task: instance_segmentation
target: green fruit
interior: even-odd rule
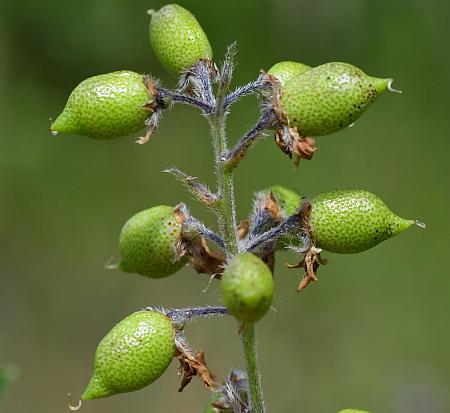
[[[267,193],[271,192],[273,196],[278,207],[280,208],[281,216],[283,219],[287,218],[297,212],[300,207],[301,203],[301,195],[294,191],[284,186],[277,185],[269,188],[263,192]]]
[[[303,136],[317,136],[329,134],[351,125],[388,86],[392,79],[380,79],[368,76],[358,68],[346,63],[333,62],[321,65],[310,70],[286,83],[281,89],[279,105],[284,119],[290,127],[297,127],[299,132]]]
[[[300,207],[301,203],[301,195],[294,191],[286,187],[278,185],[276,185],[262,191],[262,193],[267,194],[271,193],[279,210],[279,219],[286,219],[296,213]],[[281,251],[291,244],[298,244],[298,238],[289,235],[285,235],[277,239],[276,248]],[[273,226],[280,222],[273,222]]]
[[[298,62],[290,61],[284,61],[277,63],[269,69],[267,73],[275,77],[279,82],[282,87],[286,82],[287,82],[300,75],[310,70],[311,67]]]
[[[150,33],[150,41],[154,51],[160,61],[167,71],[178,77],[184,70],[188,69],[195,64],[201,59],[211,60],[213,55],[211,47],[207,37],[202,28],[193,14],[184,8],[176,4],[171,4],[163,7],[157,11],[151,10]]]
[[[81,398],[85,400],[94,399],[111,396],[116,394],[138,390],[150,384],[160,377],[168,367],[176,352],[174,333],[174,328],[170,319],[165,315],[156,311],[143,310],[133,313],[117,324],[102,340],[96,349],[94,373],[88,385]]]
[[[59,132],[64,133],[83,135],[94,139],[107,140],[128,135],[138,131],[144,127],[144,122],[152,112],[143,106],[150,103],[154,100],[144,83],[142,75],[131,71],[117,71],[111,73],[94,76],[87,79],[80,83],[72,92],[63,111],[52,124],[50,129],[55,134]]]
[[[172,207],[168,206],[156,206],[138,213],[131,217],[125,224],[121,232],[119,242],[121,258],[119,262],[119,268],[126,272],[136,273],[153,278],[162,278],[173,274],[185,265],[186,261],[185,257],[175,262],[175,245],[181,236],[182,225],[177,215]]]
[[[238,320],[245,323],[252,323],[257,321],[263,317],[270,307],[273,299],[274,291],[274,282],[272,274],[267,265],[258,257],[250,253],[246,252],[234,256],[224,270],[221,281],[221,294],[224,303],[232,315]]]
[[[379,243],[396,235],[410,227],[416,221],[401,218],[394,214],[379,197],[365,190],[336,190],[319,194],[311,200],[312,208],[310,223],[314,243],[318,247],[331,252],[346,254],[362,252],[373,247]]]

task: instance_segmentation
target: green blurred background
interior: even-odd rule
[[[429,224],[426,232],[415,228],[367,252],[352,256],[326,255],[332,263],[319,272],[320,281],[298,295],[296,289],[300,274],[283,266],[296,258],[284,252],[278,259],[275,309],[258,325],[261,368],[269,412],[332,413],[349,406],[371,409],[374,413],[450,413],[450,281],[448,263],[450,240],[450,143],[448,129],[450,3],[446,1],[397,0],[316,0],[179,1],[200,19],[219,61],[228,43],[237,40],[239,48],[235,85],[255,79],[260,69],[289,58],[313,65],[335,60],[351,62],[375,76],[396,78],[395,85],[404,95],[386,94],[350,129],[317,140],[320,149],[312,162],[302,162],[298,171],[269,138],[258,145],[236,171],[238,214],[243,219],[250,209],[252,191],[277,183],[293,187],[308,195],[334,188],[365,188],[381,196],[393,210],[406,217],[419,218]],[[145,207],[187,200],[194,214],[213,226],[215,221],[170,176],[160,173],[164,167],[175,165],[213,185],[214,181],[210,141],[206,121],[193,109],[179,106],[166,115],[158,133],[142,148],[130,138],[104,143],[74,136],[50,136],[48,119],[60,113],[70,91],[87,76],[122,69],[151,72],[172,87],[176,83],[160,67],[149,46],[146,9],[163,6],[164,1],[86,0],[69,1],[25,0],[1,3],[0,29],[0,362],[18,365],[20,374],[0,408],[1,413],[67,412],[67,391],[79,396],[90,377],[94,351],[99,340],[121,318],[145,305],[182,306],[220,303],[217,282],[204,292],[208,279],[188,268],[176,275],[160,281],[103,269],[104,262],[117,254],[117,235],[126,218]],[[158,382],[141,391],[83,404],[84,412],[200,412],[208,396],[197,379],[182,394],[177,393],[176,362]],[[237,324],[230,319],[200,321],[186,331],[193,345],[205,350],[211,369],[222,377],[231,366],[243,367]],[[237,104],[230,118],[229,135],[232,142],[253,124],[259,109],[255,97]]]

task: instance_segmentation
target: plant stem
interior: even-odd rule
[[[231,46],[228,50],[221,76],[217,93],[215,111],[208,116],[212,134],[212,139],[214,150],[217,184],[219,199],[216,211],[220,226],[221,235],[224,241],[227,258],[231,257],[239,252],[237,235],[237,231],[232,168],[228,167],[225,157],[228,151],[226,135],[226,125],[227,111],[224,104],[225,98],[230,84],[233,67],[233,59],[235,46]],[[264,413],[264,404],[257,361],[257,355],[254,325],[245,325],[242,332],[242,339],[244,348],[252,409],[252,413]]]
[[[257,363],[257,351],[254,324],[248,324],[243,327],[242,334],[242,340],[244,348],[246,364],[252,407],[252,413],[264,413],[265,409],[261,384],[260,375]]]
[[[233,176],[232,172],[227,169],[225,163],[221,160],[224,154],[228,149],[227,147],[225,127],[226,115],[222,108],[223,97],[218,96],[216,111],[210,118],[214,150],[217,181],[218,192],[220,196],[220,200],[218,204],[218,215],[222,237],[225,243],[227,257],[230,257],[238,252],[237,241],[237,229],[235,212],[234,193]]]

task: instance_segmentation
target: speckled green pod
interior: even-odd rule
[[[178,77],[182,72],[195,64],[201,59],[211,60],[213,55],[210,44],[206,35],[199,23],[193,14],[184,8],[176,4],[171,4],[163,7],[157,11],[151,10],[150,33],[150,41],[153,49],[158,58],[167,71]]]
[[[258,257],[250,253],[245,252],[234,256],[224,270],[221,281],[221,293],[223,301],[225,305],[233,316],[238,320],[245,323],[252,323],[257,321],[263,317],[270,307],[273,299],[274,291],[274,282],[272,273],[266,264]]]
[[[360,69],[348,63],[333,62],[321,65],[310,70],[286,83],[281,90],[281,95],[278,103],[284,119],[290,127],[297,127],[302,136],[315,136],[326,135],[347,127],[354,122],[387,87],[391,79],[380,79],[368,76]]]
[[[142,74],[124,70],[90,77],[79,84],[72,92],[63,111],[51,125],[51,131],[55,134],[59,132],[86,136],[94,139],[105,140],[126,136],[143,128],[145,120],[151,115],[151,111],[143,106],[154,101],[154,97],[150,93],[144,83]]]
[[[330,252],[348,254],[361,252],[371,248],[383,241],[389,239],[405,230],[415,223],[415,220],[404,219],[393,213],[378,196],[364,190],[337,190],[319,194],[311,200],[312,208],[310,223],[314,242],[316,246]]]
[[[267,73],[275,77],[278,81],[281,86],[282,86],[287,82],[300,75],[310,70],[312,68],[306,65],[299,62],[291,61],[283,61],[277,63],[269,69]]]
[[[280,210],[281,216],[282,218],[286,218],[292,215],[299,209],[301,202],[301,195],[294,191],[286,187],[278,185],[275,185],[263,191],[265,193],[272,193],[274,197],[276,203]]]
[[[279,209],[280,213],[280,218],[285,219],[297,212],[301,204],[301,200],[302,196],[296,192],[286,187],[277,185],[269,188],[263,192],[267,193],[271,192]],[[298,243],[298,239],[288,236],[282,236],[277,241],[277,249],[280,250],[285,249],[286,246],[294,243]]]
[[[162,375],[175,355],[176,350],[174,332],[174,328],[170,319],[160,312],[143,310],[133,313],[117,324],[102,340],[96,349],[94,373],[88,385],[81,398],[87,400],[111,396],[116,394],[138,390],[152,383]]]
[[[157,206],[140,212],[136,214],[127,221],[122,229],[119,240],[120,254],[119,268],[126,272],[136,273],[153,278],[162,278],[173,274],[185,265],[186,261],[185,257],[175,262],[175,252],[174,247],[176,242],[180,239],[182,226],[178,216],[175,213],[173,208],[169,206]]]

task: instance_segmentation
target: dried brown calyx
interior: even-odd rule
[[[305,270],[305,274],[303,276],[297,289],[297,292],[299,292],[306,288],[311,282],[318,281],[317,274],[318,269],[320,265],[327,265],[327,260],[322,258],[320,254],[322,250],[312,245],[305,254],[303,258],[299,263],[295,264],[286,264],[288,268],[302,268]]]
[[[195,353],[178,349],[179,354],[177,356],[180,363],[179,373],[182,377],[178,391],[182,392],[187,385],[191,382],[194,377],[198,376],[199,378],[207,389],[213,389],[218,386],[218,384],[213,376],[210,372],[205,360],[204,352],[199,352]]]
[[[297,168],[301,159],[311,160],[314,154],[318,149],[315,145],[315,139],[311,137],[304,137],[300,135],[297,128],[292,128],[284,126],[275,132],[275,141],[278,147],[287,155],[291,158],[295,155],[295,159],[294,163]]]

